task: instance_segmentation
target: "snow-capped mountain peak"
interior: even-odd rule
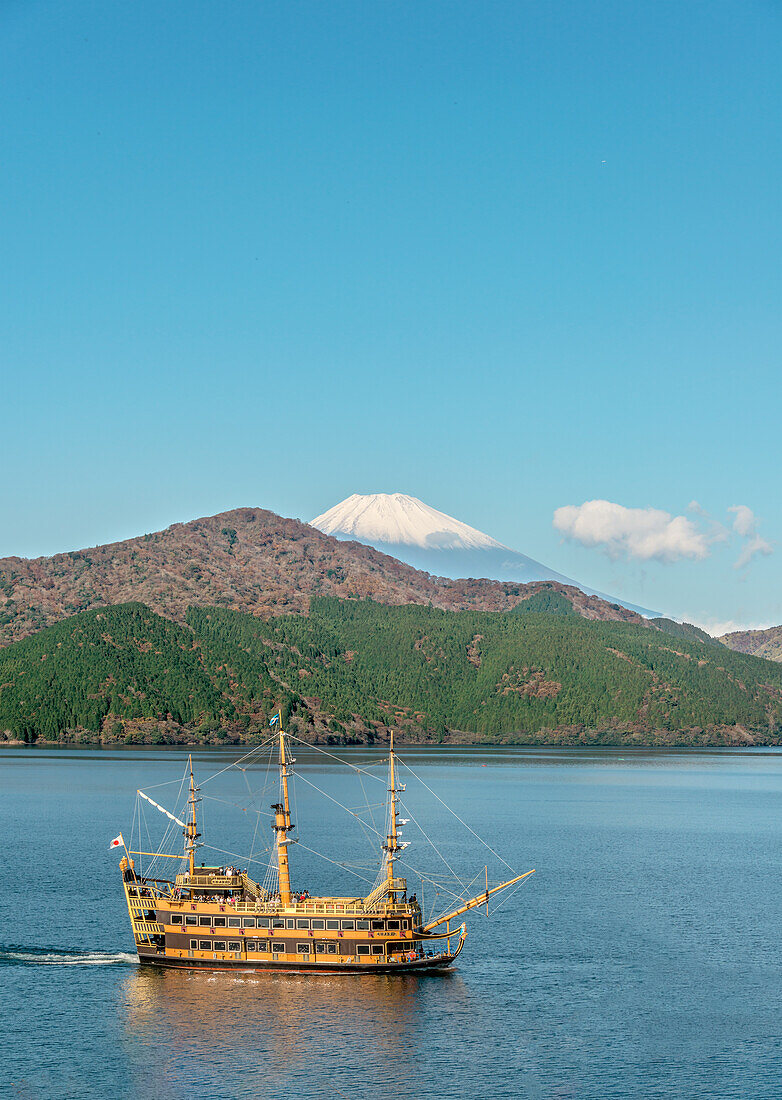
[[[354,494],[339,504],[310,521],[311,525],[328,534],[372,544],[378,543],[418,547],[430,550],[508,549],[501,543],[470,526],[427,505],[415,497],[400,493],[388,494],[379,493],[366,495]]]
[[[542,563],[508,547],[487,535],[408,494],[385,494],[353,495],[310,521],[312,526],[338,539],[362,542],[412,566],[440,577],[459,578],[483,578],[522,583],[551,581],[580,588],[584,592],[615,602],[614,597],[610,597],[557,572]],[[643,614],[656,615],[632,604],[625,605]]]

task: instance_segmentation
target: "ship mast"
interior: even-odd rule
[[[279,761],[282,801],[272,807],[275,811],[275,824],[280,901],[282,906],[288,906],[291,901],[291,891],[287,847],[289,843],[287,834],[294,827],[291,823],[288,784],[289,771],[286,750],[285,733],[282,727],[281,715],[278,711],[279,733]]]
[[[394,861],[397,853],[402,846],[398,843],[397,832],[397,802],[396,798],[397,792],[395,773],[394,737],[392,729],[390,737],[389,776],[389,792],[390,796],[389,817],[389,827],[385,847],[386,854],[387,886],[387,894],[392,902],[396,900],[394,886]]]
[[[195,785],[192,761],[192,753],[189,758],[190,782],[188,804],[188,816],[185,828],[185,835],[186,839],[185,850],[189,857],[189,873],[192,878],[195,872],[195,850],[197,846],[197,840],[200,836],[197,830],[196,804],[199,800],[196,796],[199,790]]]

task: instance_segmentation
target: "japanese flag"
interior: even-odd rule
[[[110,842],[110,850],[120,846],[124,846],[124,840],[122,834],[120,834]]]

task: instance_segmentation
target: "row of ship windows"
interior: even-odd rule
[[[349,930],[398,931],[402,928],[407,929],[409,925],[408,920],[371,920],[367,919],[349,920],[338,920],[249,917],[232,917],[188,914],[183,916],[182,914],[170,914],[170,922],[173,926],[184,924],[188,926],[242,928],[314,930]]]
[[[190,950],[197,950],[215,952],[237,952],[242,950],[242,943],[238,941],[200,940],[191,939],[190,944]],[[301,942],[296,944],[296,953],[301,954],[309,954],[314,947],[315,954],[338,954],[338,944],[331,942]],[[276,942],[247,940],[244,945],[248,952],[276,953],[284,953],[289,949],[284,942]],[[357,954],[368,955],[382,955],[384,951],[384,944],[358,944],[356,950]]]

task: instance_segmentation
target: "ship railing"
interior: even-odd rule
[[[224,876],[212,874],[191,876],[185,873],[177,876],[176,882],[178,886],[186,888],[193,887],[199,887],[229,889],[244,889],[253,894],[257,895],[261,894],[261,887],[245,873],[235,876]]]
[[[146,900],[150,900],[163,897],[168,898],[171,894],[171,888],[169,883],[168,890],[152,884],[153,880],[149,880],[145,884],[131,883],[127,885],[128,896],[135,899]]]
[[[355,905],[345,905],[325,903],[319,904],[292,903],[284,907],[280,902],[262,901],[248,901],[236,902],[229,899],[218,903],[221,911],[250,916],[276,916],[282,912],[290,916],[332,916],[364,918],[369,913],[387,916],[409,916],[409,906],[402,904],[379,904],[370,909],[366,908],[362,898]],[[186,908],[202,899],[166,897],[171,909]],[[217,905],[217,902],[207,900],[201,904]]]
[[[187,887],[206,887],[239,888],[245,884],[245,877],[241,875],[235,876],[203,875],[197,875],[191,876],[187,874],[177,875],[177,885]]]
[[[280,902],[265,901],[228,903],[230,908],[238,913],[257,914],[275,914],[283,909],[287,913],[304,916],[311,915],[336,914],[342,916],[353,916],[362,917],[369,911],[366,907],[364,899],[357,899],[353,902],[345,903],[317,902],[313,901],[301,902],[293,902],[283,907]],[[403,904],[386,904],[375,905],[371,911],[389,913],[407,913],[407,906]]]
[[[164,933],[164,926],[157,922],[142,920],[133,919],[133,928],[135,932],[147,935],[154,935]]]
[[[406,879],[400,878],[394,878],[389,883],[386,879],[378,885],[362,902],[364,908],[374,910],[381,903],[383,899],[395,892],[405,892],[407,885]]]

